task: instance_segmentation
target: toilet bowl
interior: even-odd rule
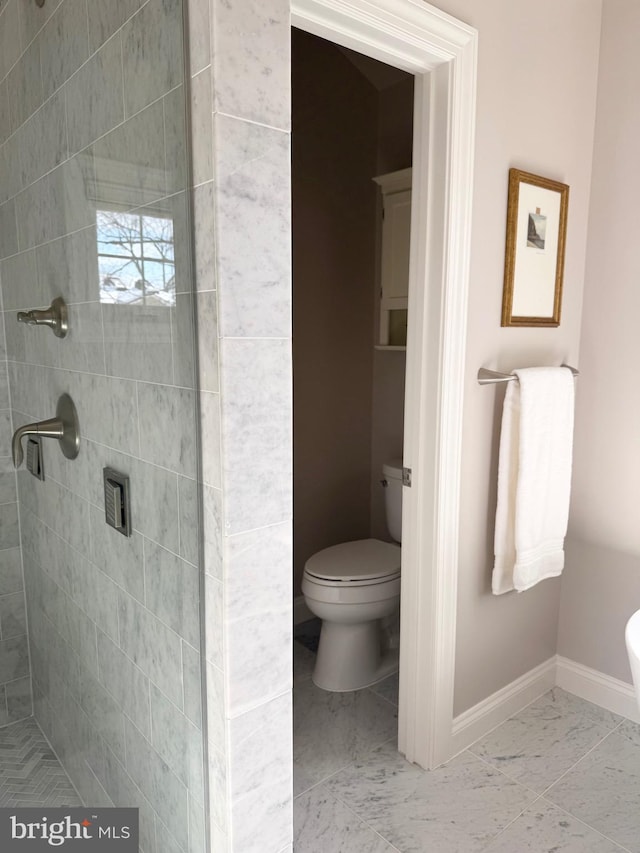
[[[326,690],[339,692],[356,690],[371,685],[395,671],[398,665],[398,650],[394,649],[383,655],[379,620],[391,614],[399,607],[400,593],[400,549],[398,545],[373,539],[348,542],[322,550],[311,557],[306,563],[303,576],[302,589],[308,609],[322,620],[322,625],[316,663],[312,677],[315,684]]]
[[[385,647],[380,622],[398,611],[400,598],[400,572],[401,550],[398,544],[371,538],[343,543],[326,548],[311,556],[306,562],[303,575],[302,590],[307,606],[312,613],[323,620],[316,662],[312,678],[317,686],[329,691],[342,692],[365,688],[398,670],[398,647]],[[387,522],[392,538],[401,541],[402,460],[393,460],[383,466]]]
[[[625,633],[625,639],[632,675],[636,696],[636,701],[640,710],[640,610],[634,613],[627,622]]]

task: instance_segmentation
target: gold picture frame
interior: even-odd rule
[[[509,172],[509,181],[504,279],[501,326],[555,327],[560,326],[569,189],[568,185],[513,168]]]

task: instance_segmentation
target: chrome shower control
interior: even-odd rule
[[[18,428],[15,432],[12,439],[12,455],[15,468],[19,468],[23,462],[24,456],[22,445],[22,437],[31,435],[58,439],[63,454],[70,459],[76,458],[79,451],[80,433],[76,409],[72,399],[66,394],[62,394],[58,401],[55,418],[29,424]]]
[[[24,312],[18,312],[17,318],[18,322],[30,325],[42,325],[49,326],[57,337],[64,338],[68,331],[68,313],[66,304],[61,297],[56,297],[47,309],[34,309]]]

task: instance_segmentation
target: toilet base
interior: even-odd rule
[[[350,624],[323,621],[321,630],[316,663],[312,677],[313,683],[320,688],[332,692],[350,692],[368,687],[398,671],[399,653],[397,648],[381,654],[380,620],[374,620],[369,622]]]

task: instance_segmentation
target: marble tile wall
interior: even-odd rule
[[[30,716],[33,712],[31,679],[26,618],[26,611],[17,497],[17,482],[11,459],[12,418],[7,363],[7,348],[3,321],[0,325],[0,727]],[[17,6],[0,4],[0,126],[0,152],[11,133],[7,76],[17,54],[17,47],[13,40],[18,32]],[[6,214],[0,214],[0,245],[11,245],[16,223]],[[8,180],[8,166],[0,154],[0,196],[5,196],[4,182]],[[1,275],[0,270],[0,310],[2,310]]]
[[[292,849],[291,649],[292,618],[291,449],[290,94],[290,28],[287,1],[229,3],[218,0],[189,0],[192,130],[201,413],[203,448],[205,567],[207,591],[206,649],[207,669],[211,835],[213,852],[274,853]]]
[[[202,853],[205,849],[205,786],[200,664],[200,593],[197,472],[198,466],[194,330],[187,185],[181,0],[49,0],[42,10],[28,0],[5,0],[0,11],[0,260],[6,352],[0,371],[0,715],[27,702],[19,687],[28,682],[15,481],[8,459],[12,409],[13,425],[52,416],[59,394],[67,391],[76,402],[82,438],[79,458],[66,461],[55,442],[45,442],[45,482],[19,471],[18,485],[35,714],[86,804],[139,806],[142,853]],[[97,250],[125,252],[143,221],[162,222],[165,236],[150,251],[165,252],[170,278],[167,293],[143,302],[114,302],[120,291],[100,287]],[[127,539],[105,525],[101,469],[109,464],[131,476],[133,534]],[[17,324],[16,311],[44,305],[60,294],[68,301],[70,333],[61,341],[47,330]],[[212,355],[207,362],[210,388],[218,369]],[[203,316],[215,316],[215,308],[204,293]],[[217,518],[218,506],[212,490],[206,507]],[[202,209],[207,193],[197,193]],[[209,264],[203,249],[199,263]]]

